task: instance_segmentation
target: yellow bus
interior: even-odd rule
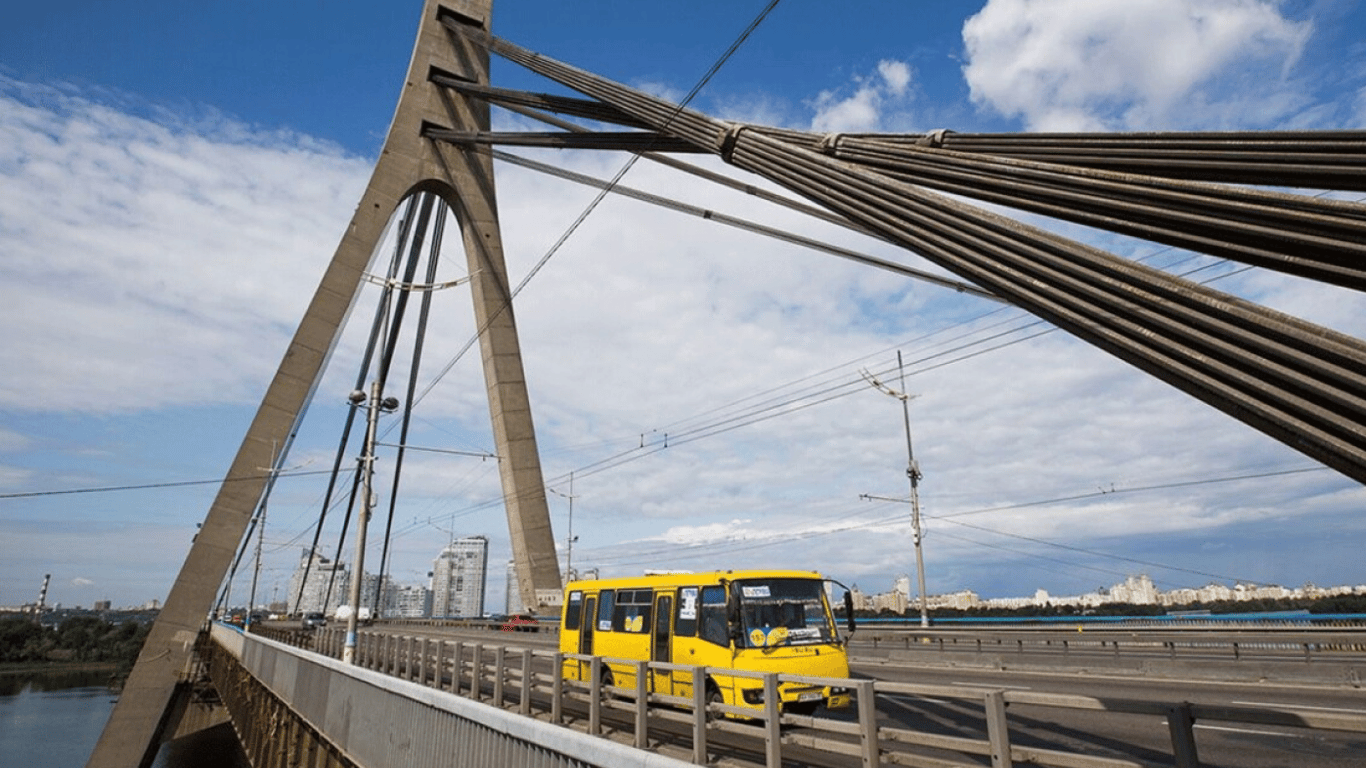
[[[825,578],[813,571],[777,570],[748,570],[702,573],[674,573],[570,582],[566,587],[560,634],[560,652],[632,660],[644,660],[708,668],[706,701],[761,710],[763,703],[763,684],[761,679],[725,675],[726,669],[833,678],[849,677],[848,658],[824,590]],[[849,689],[785,682],[778,687],[784,711],[809,714],[822,704],[832,709],[850,706]],[[692,697],[692,681],[690,671],[651,670],[646,690],[667,695]],[[637,684],[634,666],[605,663],[602,683],[631,689]],[[565,662],[565,677],[584,681],[592,673],[587,662],[570,660]]]

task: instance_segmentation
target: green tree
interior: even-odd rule
[[[55,643],[55,633],[35,623],[27,617],[5,617],[0,620],[0,663],[11,663],[41,661]]]

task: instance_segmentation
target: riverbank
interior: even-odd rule
[[[121,671],[122,665],[117,662],[22,662],[0,663],[0,675],[12,675],[37,673],[92,672],[108,672],[112,675]]]

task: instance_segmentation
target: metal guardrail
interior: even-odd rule
[[[211,667],[216,668],[215,683],[229,689],[224,698],[254,765],[389,768],[482,768],[499,765],[516,765],[520,768],[686,768],[687,762],[663,755],[654,754],[522,716],[528,711],[510,712],[384,674],[372,667],[350,664],[263,638],[269,630],[256,637],[222,625],[212,627]],[[297,641],[299,633],[286,633]]]
[[[1366,716],[1246,706],[1211,706],[966,687],[820,678],[717,669],[715,673],[762,680],[766,693],[762,710],[733,707],[703,699],[709,668],[569,654],[496,642],[474,642],[389,633],[378,628],[358,634],[357,665],[529,715],[535,712],[557,725],[572,725],[595,735],[603,733],[603,713],[614,710],[629,716],[621,727],[630,731],[636,747],[690,739],[693,763],[708,764],[709,734],[719,731],[742,734],[763,744],[753,750],[769,768],[781,766],[784,744],[859,758],[864,768],[885,764],[923,764],[910,748],[946,750],[989,757],[993,768],[1008,768],[1017,763],[1068,768],[1149,768],[1150,763],[1028,747],[1013,743],[1005,709],[1010,704],[1166,717],[1175,767],[1196,768],[1199,764],[1193,727],[1197,721],[1280,726],[1366,734]],[[980,707],[987,735],[982,739],[927,733],[877,724],[876,703],[879,696],[905,696],[955,700]],[[856,692],[857,721],[782,713],[776,693],[780,683],[846,686]],[[693,682],[690,699],[648,691],[648,669],[682,671]],[[327,629],[310,636],[295,632],[292,639],[326,655],[339,657],[343,641],[341,630]],[[635,667],[635,687],[604,686],[601,674],[604,662]],[[569,680],[562,675],[565,660],[588,660],[589,680]],[[565,705],[578,705],[576,714],[568,713]]]
[[[905,650],[932,648],[941,652],[959,651],[1016,653],[1045,652],[1066,654],[1076,651],[1108,653],[1117,657],[1127,653],[1148,654],[1160,653],[1174,660],[1188,655],[1216,656],[1235,661],[1265,658],[1269,655],[1292,652],[1306,662],[1329,657],[1339,658],[1347,654],[1366,654],[1366,632],[1335,630],[1307,631],[1303,628],[1231,631],[1211,631],[1207,629],[1165,630],[1142,629],[1084,628],[1079,626],[1074,632],[1055,629],[975,630],[862,630],[852,638],[856,645],[871,644],[874,649],[899,648]]]

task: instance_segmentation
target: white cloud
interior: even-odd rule
[[[879,61],[876,76],[856,79],[854,92],[848,96],[836,91],[822,91],[811,104],[815,112],[811,122],[811,130],[831,132],[846,131],[875,131],[882,126],[888,105],[901,105],[912,96],[914,71],[906,62],[893,60]]]
[[[0,80],[0,172],[7,179],[0,192],[0,303],[12,317],[22,317],[25,333],[12,335],[0,351],[0,367],[26,374],[0,383],[0,405],[10,408],[104,413],[185,403],[249,401],[270,374],[365,179],[367,164],[303,139],[256,133],[220,118],[212,125],[180,123],[134,116],[76,94]]]
[[[1312,24],[1286,19],[1273,0],[992,0],[962,27],[968,60],[963,69],[974,103],[1022,120],[1029,130],[1127,130],[1272,126],[1306,104],[1301,87],[1285,78],[1312,33]]]
[[[22,434],[6,428],[0,427],[0,452],[6,453],[20,451],[32,444],[31,439]]]

